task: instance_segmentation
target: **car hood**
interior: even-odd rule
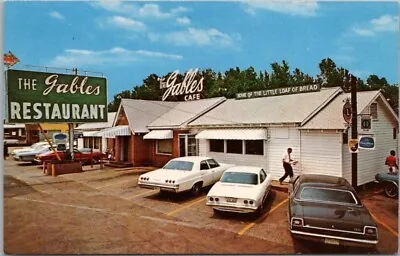
[[[13,150],[12,154],[18,154],[20,153],[32,151],[33,149],[29,147],[25,147],[27,148],[17,149]]]
[[[32,150],[24,152],[17,153],[16,155],[20,156],[33,155],[45,153],[51,151],[48,149],[35,149],[37,150]]]
[[[141,177],[148,177],[150,182],[165,182],[165,180],[175,180],[176,182],[182,180],[189,178],[195,175],[193,171],[187,171],[168,169],[158,169],[154,171],[152,171],[142,175]]]
[[[359,232],[362,232],[364,225],[371,225],[371,223],[364,223],[369,221],[369,212],[362,206],[351,206],[320,203],[309,202],[301,203],[302,214],[303,212],[304,225],[331,229],[335,229]]]
[[[232,197],[236,198],[255,199],[255,197],[259,188],[255,185],[239,184],[231,183],[227,183],[217,182],[211,189],[208,194],[208,196],[219,197]]]

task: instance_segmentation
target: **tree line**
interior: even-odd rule
[[[275,62],[271,64],[272,72],[264,71],[256,72],[254,68],[250,67],[244,70],[237,67],[231,68],[223,73],[214,71],[211,69],[199,70],[196,76],[197,81],[203,76],[203,83],[204,87],[203,94],[204,98],[220,97],[233,98],[239,93],[303,85],[318,84],[322,87],[335,87],[339,86],[346,92],[350,92],[350,75],[349,71],[342,67],[338,67],[333,60],[329,58],[324,58],[319,64],[320,73],[315,78],[309,75],[296,68],[291,71],[288,63],[284,60],[280,63]],[[160,77],[155,74],[151,74],[143,80],[143,84],[134,86],[132,90],[125,90],[115,95],[113,99],[108,106],[109,112],[117,111],[122,98],[149,100],[161,100],[164,90],[160,88],[160,82],[158,78],[169,77],[170,73]],[[380,89],[384,96],[395,111],[398,113],[399,88],[397,84],[390,85],[385,78],[372,74],[365,81],[355,76],[358,91],[376,90]],[[181,82],[186,74],[179,74],[176,81],[177,83]],[[168,100],[177,100],[177,97],[172,97]]]

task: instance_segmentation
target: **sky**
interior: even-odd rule
[[[270,1],[226,1],[222,2],[164,1],[115,1],[77,1],[64,2],[36,1],[4,2],[4,27],[3,52],[11,51],[21,60],[13,69],[39,69],[33,66],[67,69],[77,68],[89,76],[106,76],[108,85],[108,101],[112,100],[114,95],[142,84],[144,79],[152,73],[162,76],[177,69],[181,73],[193,68],[205,69],[210,68],[217,72],[222,72],[235,67],[245,69],[251,66],[258,71],[271,71],[270,63],[287,61],[292,71],[297,68],[312,76],[319,74],[318,65],[322,59],[329,57],[339,66],[346,68],[353,74],[365,80],[371,74],[385,77],[390,84],[398,83],[399,7],[397,2],[362,2]],[[57,69],[47,69],[53,72]]]

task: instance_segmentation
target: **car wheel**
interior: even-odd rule
[[[199,195],[201,191],[202,185],[202,184],[203,183],[199,182],[195,184],[194,184],[191,190],[192,195],[195,196]]]
[[[396,187],[396,185],[392,183],[387,183],[385,186],[384,190],[386,195],[387,196],[391,198],[394,198],[398,196],[398,187]]]

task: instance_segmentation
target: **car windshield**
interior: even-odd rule
[[[258,183],[258,175],[254,173],[238,172],[225,172],[221,178],[220,182],[227,183],[235,183],[246,184],[257,185]]]
[[[357,204],[357,201],[353,195],[354,194],[350,191],[335,189],[330,189],[311,187],[305,187],[301,190],[300,197],[301,200],[322,202],[323,201],[327,202],[340,203],[353,204]]]
[[[191,171],[193,167],[193,162],[185,161],[170,161],[162,168],[165,169],[172,169],[176,170]]]

